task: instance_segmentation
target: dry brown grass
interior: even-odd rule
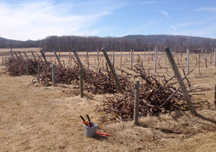
[[[12,77],[2,73],[5,67],[0,66],[0,96],[0,151],[42,151],[40,152],[49,151],[139,151],[186,151],[191,152],[216,151],[216,147],[215,143],[216,137],[216,125],[210,121],[204,120],[193,116],[188,112],[181,112],[177,111],[159,116],[139,118],[140,126],[133,126],[133,122],[124,122],[122,124],[115,120],[116,116],[111,114],[106,115],[103,113],[95,111],[95,106],[102,104],[103,95],[92,95],[85,92],[85,98],[82,99],[71,92],[78,91],[77,86],[69,85],[71,86],[58,84],[57,87],[45,87],[38,84],[32,84],[33,76]],[[191,99],[201,101],[208,100],[211,104],[197,109],[200,114],[207,118],[215,120],[216,115],[216,111],[213,106],[214,97],[213,90],[216,77],[215,69],[211,64],[207,69],[203,66],[201,71],[202,75],[199,75],[197,67],[194,67],[195,71],[189,76],[192,86],[193,87],[213,88],[211,90],[203,92],[206,95],[194,95]],[[111,137],[97,136],[94,138],[86,138],[84,135],[84,129],[81,122],[80,115],[84,115],[89,114],[93,122],[97,123],[99,127],[98,131],[108,133],[112,135]],[[152,60],[149,64],[145,63],[145,67],[153,67],[154,63]],[[172,74],[171,68],[169,70],[169,65],[160,64],[168,68],[170,76]],[[160,74],[165,72],[167,68],[157,70]],[[130,65],[130,63],[125,63],[125,67]],[[96,62],[93,60],[92,65]],[[115,61],[119,64],[119,60]]]

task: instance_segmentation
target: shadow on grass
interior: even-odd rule
[[[212,123],[216,124],[216,121],[209,118],[207,118],[199,114],[198,113],[197,117],[202,119],[206,121],[208,121]]]
[[[107,136],[97,135],[93,138],[95,139],[98,140],[108,140],[108,137]]]

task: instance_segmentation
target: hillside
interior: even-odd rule
[[[123,38],[134,39],[140,39],[148,42],[149,43],[155,42],[159,42],[161,43],[166,41],[169,40],[177,43],[182,41],[183,42],[185,41],[195,43],[193,44],[203,43],[207,42],[207,41],[216,43],[216,39],[210,38],[198,37],[190,36],[174,35],[126,35],[128,36],[124,36]]]

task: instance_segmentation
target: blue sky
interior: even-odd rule
[[[109,36],[116,37],[135,34],[148,35],[160,34],[183,35],[216,38],[216,0],[151,0],[73,0],[0,0],[0,37],[11,39],[22,40],[30,39],[35,40],[42,39],[48,36],[54,35],[61,36],[66,35],[89,36],[97,36],[104,37]]]

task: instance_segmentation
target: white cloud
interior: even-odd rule
[[[159,10],[154,9],[152,10],[157,11],[161,13],[167,18],[171,20],[172,20],[167,12]]]
[[[11,5],[4,3],[0,3],[0,16],[1,20],[0,29],[0,37],[21,40],[33,39],[33,40],[45,38],[46,36],[53,35],[93,35],[97,34],[98,30],[94,28],[92,31],[92,26],[96,24],[102,17],[112,14],[112,11],[119,8],[123,6],[123,4],[115,5],[110,3],[107,5],[98,1],[89,1],[86,3],[60,3],[58,4],[50,0],[42,1],[31,2],[23,4],[18,5]]]
[[[169,26],[175,31],[178,29],[174,26]]]

